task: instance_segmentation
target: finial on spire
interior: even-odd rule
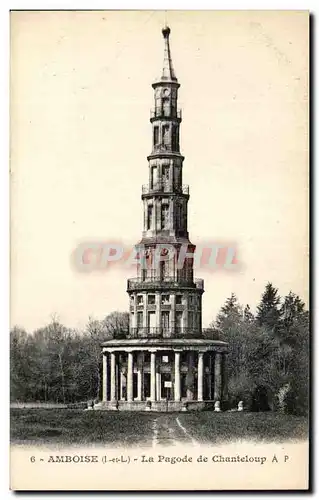
[[[168,81],[177,81],[173,67],[170,51],[169,38],[170,33],[170,29],[167,25],[162,29],[162,33],[164,38],[164,58],[162,75],[161,80]]]
[[[162,30],[162,32],[164,39],[168,39],[170,34],[170,28],[166,25]]]

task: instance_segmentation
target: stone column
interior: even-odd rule
[[[133,352],[128,352],[128,356],[127,373],[127,401],[133,401]]]
[[[215,353],[215,357],[214,378],[214,399],[215,401],[219,401],[221,400],[222,384],[222,378],[221,374],[222,374],[221,368],[222,356],[220,353]]]
[[[138,353],[137,362],[137,400],[141,402],[144,398],[143,378],[144,376],[144,353],[142,352],[143,353]]]
[[[116,355],[113,351],[111,354],[111,389],[110,398],[112,402],[116,401]]]
[[[144,231],[147,231],[147,220],[148,204],[148,200],[146,199],[144,199],[144,219],[143,221]],[[152,230],[152,227],[151,228]]]
[[[155,324],[156,322],[156,328],[159,330],[161,327],[161,293],[157,291],[155,297],[156,313],[155,311],[156,319]]]
[[[174,223],[174,203],[171,199],[169,207],[169,219],[170,235],[174,236],[175,232]],[[171,178],[169,182],[172,190],[173,184],[173,182]],[[172,171],[172,167],[170,167],[170,171]]]
[[[169,162],[169,183],[170,191],[173,191],[174,181],[174,163],[171,159]],[[170,223],[170,227],[173,228],[173,220],[171,220]],[[171,110],[171,105],[170,108]]]
[[[195,383],[194,370],[194,352],[189,352],[188,355],[188,371],[186,376],[187,396],[187,400],[194,400],[194,387]]]
[[[144,332],[148,331],[146,330],[148,326],[148,318],[147,301],[147,294],[145,293],[143,293],[143,324]]]
[[[156,401],[156,354],[155,352],[151,352],[151,374],[150,372],[151,378],[151,386],[150,395],[151,401]]]
[[[102,401],[107,401],[107,353],[105,352],[102,353],[103,357],[103,362],[102,381]]]
[[[176,296],[175,294],[171,294],[171,320],[170,318],[171,323],[170,327],[170,331],[174,333],[175,331],[175,327],[176,319],[175,321],[176,311]]]
[[[125,394],[124,389],[126,389],[126,377],[124,373],[121,368],[120,373],[120,398],[121,400],[125,400]]]
[[[132,328],[134,328],[134,332],[137,327],[137,297],[135,293],[134,295],[134,308],[133,312],[134,312]]]
[[[201,333],[202,331],[202,295],[197,296],[199,297],[199,327]]]
[[[209,352],[209,365],[208,382],[208,399],[211,400],[212,400],[212,354],[213,353]]]
[[[155,218],[155,230],[160,231],[161,229],[161,200],[156,200],[155,204],[154,202]],[[159,135],[161,135],[161,126],[159,129]]]
[[[198,384],[197,397],[198,401],[203,401],[203,380],[204,362],[203,358],[204,354],[203,352],[199,352],[198,355],[198,360],[197,379]]]
[[[183,301],[184,309],[182,321],[182,325],[183,331],[185,331],[187,335],[188,321],[189,302],[188,294],[183,294]]]
[[[174,397],[175,401],[180,401],[181,399],[181,386],[180,367],[180,352],[176,351],[175,352],[175,372],[174,391]]]
[[[227,357],[226,353],[223,353],[222,358],[222,397],[223,401],[228,400],[228,372],[227,361]]]
[[[159,401],[161,400],[161,376],[159,364],[159,360],[157,360],[156,373],[156,400]]]

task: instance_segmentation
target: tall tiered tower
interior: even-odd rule
[[[128,280],[127,291],[130,298],[130,326],[128,335],[123,338],[109,339],[102,343],[103,356],[102,401],[99,407],[103,409],[169,411],[174,411],[203,408],[214,403],[217,410],[226,393],[225,358],[227,351],[227,343],[202,336],[201,321],[203,280],[193,280],[193,255],[196,247],[189,241],[187,224],[188,186],[183,185],[183,157],[180,152],[179,139],[180,135],[181,113],[177,106],[179,85],[173,69],[169,43],[170,28],[166,27],[162,30],[164,41],[164,63],[161,77],[154,84],[155,106],[151,113],[152,135],[152,151],[148,157],[149,167],[149,182],[141,189],[144,211],[144,222],[142,239],[137,246],[139,257],[137,277]]]
[[[143,237],[138,246],[141,255],[145,255],[145,264],[139,266],[137,278],[128,280],[128,291],[130,298],[130,337],[201,337],[201,298],[203,291],[203,280],[193,280],[193,260],[192,255],[195,250],[188,237],[187,214],[189,195],[189,187],[183,184],[183,157],[180,152],[180,126],[182,119],[181,111],[177,106],[179,84],[174,71],[171,57],[169,40],[170,30],[168,26],[162,30],[164,41],[164,58],[162,75],[152,86],[154,90],[154,107],[151,111],[152,137],[152,151],[148,157],[149,167],[149,182],[141,188],[144,211]],[[172,252],[164,245],[171,245]],[[167,257],[163,256],[166,251]]]

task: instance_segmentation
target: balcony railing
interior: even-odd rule
[[[151,194],[160,192],[169,193],[176,193],[189,195],[189,185],[185,185],[177,186],[173,185],[173,187],[170,186],[165,183],[157,183],[152,186],[148,184],[142,185],[142,194]]]
[[[179,287],[196,288],[200,290],[204,289],[204,279],[197,279],[193,280],[189,279],[177,278],[174,276],[168,276],[164,277],[158,276],[151,276],[149,277],[143,277],[132,278],[128,280],[127,285],[127,290],[134,290],[138,289],[153,288],[154,286],[162,288],[170,288]]]
[[[195,329],[191,328],[177,327],[173,328],[163,327],[138,327],[134,328],[131,328],[128,337],[131,338],[193,338],[197,338],[201,336],[201,332],[200,332]]]
[[[176,118],[181,120],[182,118],[182,111],[180,108],[176,108],[170,107],[172,108],[157,107],[159,108],[152,108],[150,111],[150,119],[166,117],[169,118]]]

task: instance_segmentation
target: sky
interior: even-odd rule
[[[197,276],[205,279],[203,302],[203,326],[207,326],[233,291],[242,304],[249,303],[254,311],[267,281],[273,282],[282,296],[292,290],[308,303],[308,14],[301,11],[187,11],[131,11],[11,12],[11,140],[10,161],[11,183],[11,325],[18,324],[30,331],[47,323],[55,313],[66,326],[83,328],[90,315],[100,319],[115,310],[128,310],[126,279],[135,276],[134,270],[117,266],[104,272],[80,273],[72,263],[72,254],[79,243],[90,241],[122,241],[127,247],[140,241],[142,229],[141,185],[148,182],[147,156],[151,150],[150,108],[154,105],[152,83],[161,73],[163,54],[162,28],[166,18],[171,30],[170,42],[174,68],[180,84],[179,105],[184,113],[181,128],[181,151],[185,158],[183,170],[184,182],[190,185],[188,228],[191,242],[200,244],[205,241],[232,242],[238,249],[240,267],[237,271],[197,269]]]

